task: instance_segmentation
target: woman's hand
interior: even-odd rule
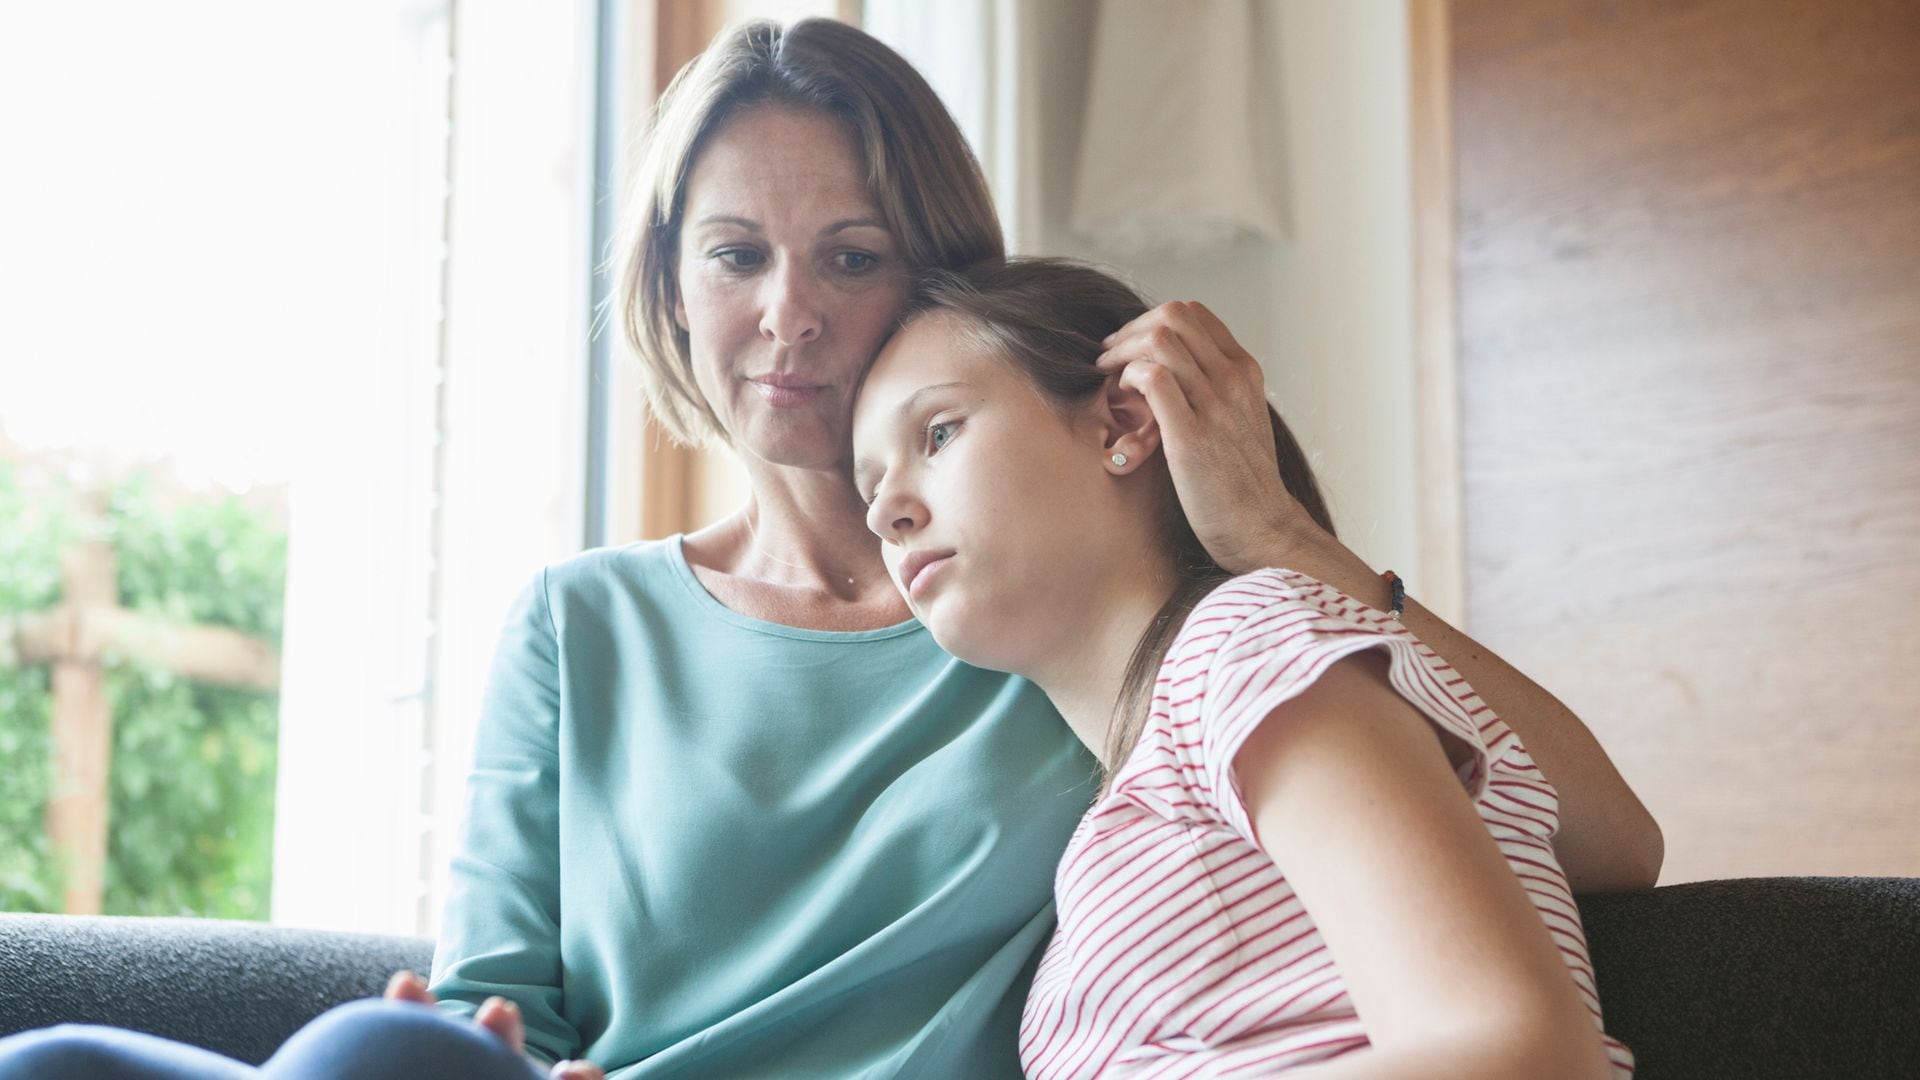
[[[1151,309],[1108,337],[1097,366],[1144,396],[1161,429],[1163,449],[1184,511],[1196,534],[1219,565],[1236,574],[1279,564],[1290,542],[1322,531],[1285,487],[1277,464],[1262,369],[1213,313],[1198,302],[1172,301]]]
[[[524,1055],[524,1026],[517,1006],[507,998],[495,996],[487,999],[476,1012],[475,1021],[501,1039],[513,1050]],[[437,1004],[437,999],[415,973],[403,970],[392,976],[383,995],[387,1000],[410,1001],[430,1006]],[[562,1061],[552,1066],[548,1076],[554,1080],[604,1080],[604,1073],[598,1066],[586,1061]]]

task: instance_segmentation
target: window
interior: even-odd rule
[[[591,7],[451,6],[448,0],[357,0],[304,9],[207,0],[188,6],[128,2],[0,7],[0,190],[0,516],[0,750],[10,781],[0,798],[0,849],[0,896],[9,906],[135,914],[202,914],[391,933],[432,933],[492,645],[509,602],[540,565],[583,546],[593,95]],[[103,595],[74,597],[60,585],[59,553],[79,519],[60,486],[95,493],[116,544]],[[80,657],[42,646],[57,613],[71,613],[116,646]],[[272,685],[219,684],[206,671],[265,639]],[[45,809],[60,760],[95,792],[54,816],[64,843],[47,843]],[[43,871],[63,845],[93,860],[94,876],[49,893]],[[83,690],[59,741],[52,701],[70,675]],[[132,695],[146,703],[137,723],[98,707]],[[225,825],[186,836],[189,810]]]

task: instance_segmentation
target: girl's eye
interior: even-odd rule
[[[928,430],[928,442],[931,448],[936,452],[943,448],[952,438],[959,425],[958,421],[947,421],[931,425]]]
[[[714,256],[722,261],[729,269],[742,270],[757,266],[761,258],[760,253],[752,248],[730,248],[715,252]]]
[[[869,253],[857,251],[839,252],[843,269],[856,274],[866,273],[879,263],[879,258]]]

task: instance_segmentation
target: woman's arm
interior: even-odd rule
[[[1273,710],[1237,751],[1233,763],[1244,805],[1262,847],[1279,863],[1328,946],[1372,1046],[1324,1065],[1301,1070],[1301,1077],[1608,1077],[1612,1072],[1600,1034],[1546,925],[1474,808],[1431,721],[1390,687],[1386,655],[1365,649],[1338,661],[1301,693]]]
[[[1283,486],[1274,459],[1262,370],[1204,305],[1175,301],[1149,311],[1111,336],[1099,365],[1144,394],[1154,411],[1177,490],[1197,534],[1222,567],[1237,573],[1268,566],[1293,568],[1384,610],[1387,588],[1363,560],[1315,524]],[[1514,730],[1560,797],[1561,821],[1554,849],[1576,892],[1651,888],[1657,881],[1665,850],[1661,830],[1585,725],[1560,701],[1494,654],[1408,598],[1403,624],[1464,676],[1484,702]]]
[[[562,708],[560,654],[544,568],[519,592],[506,619],[494,653],[466,777],[466,807],[460,839],[449,870],[449,890],[429,980],[436,1008],[450,1015],[477,1020],[488,998],[512,1000],[519,1015],[523,1052],[548,1064],[567,1058],[583,1041],[563,1009],[560,909],[561,884],[559,742]]]
[[[1563,703],[1489,650],[1407,597],[1401,623],[1463,676],[1478,695],[1516,734],[1560,798],[1560,828],[1553,840],[1554,851],[1574,890],[1580,893],[1653,888],[1664,857],[1664,840],[1656,822],[1621,776],[1591,731]],[[1388,586],[1353,553],[1308,520],[1292,542],[1274,545],[1275,562],[1316,578],[1340,591],[1385,611],[1388,606]]]

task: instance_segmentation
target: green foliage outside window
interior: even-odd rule
[[[279,695],[192,682],[126,657],[109,657],[104,680],[113,723],[104,914],[177,915],[263,920],[268,918]],[[280,643],[286,561],[286,535],[264,514],[234,495],[167,507],[153,497],[148,476],[139,474],[115,487],[103,527],[116,555],[121,606],[185,621],[223,625]],[[0,756],[7,782],[0,789],[0,911],[60,911],[62,878],[45,837],[45,807],[51,785],[51,672],[47,666],[0,666]],[[69,516],[62,501],[51,507],[22,490],[12,463],[0,462],[0,616],[40,610],[60,602],[60,548],[87,527]]]

